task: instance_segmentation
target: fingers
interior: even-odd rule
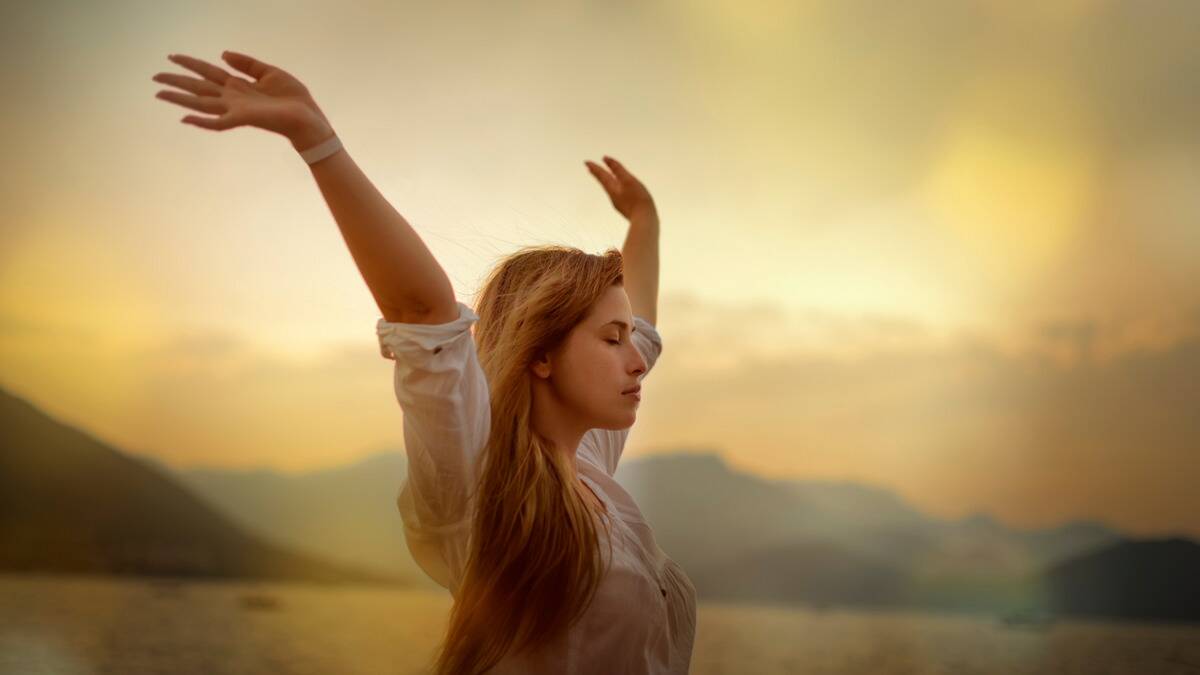
[[[609,156],[604,156],[604,161],[615,174],[624,181],[638,182],[637,178],[631,173],[619,162],[616,159]]]
[[[224,86],[227,80],[234,76],[223,69],[199,59],[180,54],[173,54],[168,57],[171,61],[200,75],[206,80],[218,85]]]
[[[275,67],[247,55],[237,52],[227,50],[222,53],[222,57],[234,68],[253,77],[257,80],[264,76],[270,68]]]
[[[197,111],[215,114],[220,114],[227,111],[227,105],[223,100],[210,96],[195,96],[167,90],[156,93],[156,98],[166,100]]]
[[[214,118],[210,117],[192,116],[190,115],[185,117],[180,121],[211,130],[223,130],[231,128],[235,126],[229,117],[225,115]]]
[[[220,96],[221,88],[215,84],[206,80],[170,73],[159,73],[152,77],[152,80],[160,83],[172,85],[198,95],[211,96]]]
[[[618,180],[611,174],[598,165],[593,162],[584,161],[589,170],[598,180],[610,195],[614,195],[620,193],[620,185]]]

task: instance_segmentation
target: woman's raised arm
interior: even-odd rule
[[[309,166],[356,264],[385,319],[392,322],[439,324],[449,322],[459,315],[451,281],[413,228],[387,201],[343,148]],[[252,126],[286,136],[298,153],[314,147],[335,136],[334,128],[299,79],[280,68],[239,53],[227,51],[221,55],[232,67],[254,78],[247,81],[203,60],[175,54],[169,60],[202,76],[198,78],[169,73],[157,73],[152,80],[172,85],[190,93],[164,90],[157,97],[216,117],[189,115],[181,121],[203,128],[220,131],[241,126]]]
[[[311,165],[311,171],[348,247],[384,318],[391,322],[440,324],[455,320],[459,313],[452,285],[447,275],[412,227],[379,192],[346,151],[343,149]]]
[[[657,305],[659,282],[659,218],[654,200],[643,183],[618,161],[606,155],[604,160],[609,170],[591,161],[585,161],[585,165],[606,191],[615,209],[629,221],[629,227],[622,249],[625,289],[630,301],[632,313],[643,318],[653,325],[657,325]]]

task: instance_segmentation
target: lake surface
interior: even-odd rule
[[[445,592],[274,583],[170,581],[115,577],[0,575],[0,675],[172,674],[397,675],[423,673],[444,628],[451,600]],[[1009,675],[1039,673],[1200,675],[1200,625],[1110,622],[1060,619],[1043,628],[1007,626],[991,617],[910,612],[877,612],[836,608],[816,610],[701,603],[691,674],[751,675],[756,673]]]

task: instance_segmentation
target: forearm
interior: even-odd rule
[[[633,315],[642,317],[652,324],[657,326],[657,302],[659,282],[659,223],[657,214],[631,217],[630,224],[622,250],[624,273],[624,287],[629,298]]]
[[[457,317],[456,300],[451,282],[445,272],[413,228],[389,203],[360,169],[344,148],[310,165],[311,172],[334,218],[354,260],[386,321],[442,323]],[[290,138],[296,151],[308,149],[333,135],[333,129],[322,120]]]

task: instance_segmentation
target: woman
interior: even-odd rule
[[[408,472],[397,499],[411,553],[428,575],[450,591],[454,599],[446,634],[433,668],[439,673],[687,673],[696,624],[695,589],[677,564],[661,551],[632,497],[612,479],[640,401],[640,381],[661,354],[662,340],[655,328],[658,278],[658,217],[653,199],[639,180],[613,158],[585,163],[630,225],[623,249],[595,255],[565,246],[525,247],[499,262],[481,290],[477,313],[455,298],[449,279],[411,226],[389,204],[353,162],[304,84],[286,71],[243,54],[226,51],[221,57],[248,80],[194,57],[171,55],[169,59],[201,77],[160,73],[151,78],[184,91],[159,91],[158,97],[215,117],[189,115],[180,121],[214,131],[249,125],[285,136],[306,161],[382,314],[376,326],[382,356],[395,360],[394,386],[403,413]]]

